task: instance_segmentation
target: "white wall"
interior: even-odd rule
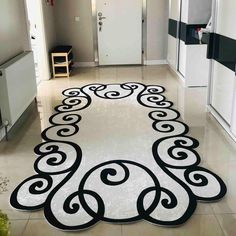
[[[28,27],[36,37],[36,41],[35,43],[37,46],[35,58],[36,58],[38,65],[38,73],[40,81],[45,80],[49,80],[51,77],[51,59],[50,52],[52,48],[56,46],[57,42],[56,41],[55,18],[54,13],[55,8],[47,3],[43,0],[25,0],[27,10],[28,22]],[[33,28],[36,26],[36,29]]]
[[[91,0],[71,0],[67,1],[63,0],[57,0],[55,5],[55,9],[57,40],[58,44],[72,45],[73,47],[74,61],[81,62],[90,62],[94,61],[93,39],[92,20],[92,15]],[[79,22],[75,22],[74,17],[79,16],[81,20]]]
[[[228,125],[231,129],[236,139],[236,101],[236,80],[234,71],[233,71],[222,65],[216,61],[213,61],[213,68],[211,81],[212,85],[211,99],[210,103],[219,114],[227,121]],[[236,40],[236,29],[234,23],[236,20],[235,10],[236,8],[236,0],[230,0],[226,1],[222,0],[218,0],[216,27],[215,31],[216,33]]]
[[[178,22],[180,15],[179,17],[180,2],[182,0],[170,0],[168,1],[169,3],[169,18],[174,19],[172,20],[177,20]]]
[[[212,0],[188,0],[189,2],[188,17],[188,21],[185,23],[192,24],[207,24],[210,18],[211,14],[212,4]]]
[[[57,0],[54,7],[49,6],[42,0],[44,14],[47,48],[48,51],[57,44],[70,44],[74,46],[75,61],[88,62],[94,61],[93,38],[91,8],[91,0],[72,0],[68,1],[62,0]],[[25,50],[29,50],[29,45],[27,32],[24,3],[24,0],[1,0],[0,15],[0,64],[4,62]],[[168,0],[147,0],[147,60],[165,60],[167,51],[167,38],[168,16]],[[80,16],[80,22],[74,22],[74,16]]]
[[[24,0],[1,0],[0,7],[0,65],[19,54],[25,50],[29,49],[29,44],[27,32],[27,27],[25,15]],[[0,129],[0,141],[3,136],[3,130]]]
[[[217,13],[218,17],[217,22],[217,26],[216,33],[232,38],[236,40],[236,30],[235,26],[236,16],[236,1],[234,0],[228,0],[226,1],[222,0],[218,0],[219,4],[218,5],[218,11]]]
[[[209,78],[209,61],[206,57],[207,51],[207,45],[199,44],[193,44],[189,45],[184,42],[180,39],[179,50],[179,59],[178,61],[179,71],[185,79],[185,86],[191,87],[192,86],[207,86]],[[181,11],[181,22],[188,24],[207,24],[211,16],[212,4],[212,0],[182,0]]]
[[[26,50],[30,50],[29,38],[28,38],[26,14],[25,9],[24,0],[1,0],[0,11],[0,64],[2,64],[8,60]],[[56,45],[56,37],[54,13],[54,7],[48,6],[44,0],[41,0],[43,8],[45,22],[46,22],[45,26],[46,36],[47,34],[46,41],[46,48],[47,52]],[[49,79],[50,75],[48,74],[46,79]]]
[[[167,51],[168,31],[168,17],[169,5],[167,0],[147,0],[147,60],[166,60],[167,56]]]
[[[0,61],[0,65],[12,58],[26,50],[30,50],[30,46],[28,34],[27,23],[26,10],[24,0],[0,0]],[[54,18],[52,13],[53,9],[46,5],[44,0],[41,0],[43,5],[44,12],[44,16],[46,20],[47,24],[45,29],[47,33],[46,46],[47,50],[51,48],[52,46],[56,44],[56,37],[54,29]],[[2,130],[0,130],[0,140],[3,134]],[[48,75],[48,80],[50,75]]]
[[[57,43],[56,32],[55,15],[55,7],[53,6],[51,6],[45,3],[45,0],[42,0],[43,11],[44,15],[45,28],[46,38],[47,48],[49,52],[53,47],[55,47]]]
[[[92,11],[91,0],[72,0],[68,1],[62,0],[57,0],[55,5],[55,10],[57,41],[60,44],[68,44],[73,46],[75,61],[80,62],[94,62],[93,36],[93,32],[92,28],[93,24],[92,17]],[[167,55],[167,41],[168,19],[168,0],[147,0],[147,60],[166,60]],[[75,22],[74,17],[79,15],[80,19],[80,22]]]
[[[2,64],[6,61],[19,54],[25,50],[29,49],[29,45],[27,33],[26,19],[25,16],[24,0],[1,0],[0,7],[0,64]]]
[[[46,52],[47,60],[46,67],[48,68],[44,78],[42,79],[46,80],[50,79],[52,75],[51,62],[51,57],[50,52],[57,44],[56,32],[55,15],[55,7],[50,5],[46,4],[45,0],[41,0],[42,2],[43,17],[44,23],[45,36]],[[36,0],[32,0],[34,1]]]

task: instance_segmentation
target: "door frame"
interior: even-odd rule
[[[185,84],[185,80],[183,75],[180,73],[179,69],[179,65],[180,49],[179,51],[180,45],[180,41],[179,37],[180,31],[180,23],[182,19],[182,0],[179,0],[178,9],[177,7],[177,12],[178,16],[176,20],[177,22],[176,40],[176,47],[175,54],[176,60],[174,65],[172,65],[170,61],[168,59],[168,52],[169,48],[167,51],[167,61],[171,69],[176,73],[177,73],[183,83],[184,84]],[[168,13],[169,11],[169,16],[168,20],[170,19],[171,11],[171,0],[169,0],[169,8]],[[169,35],[168,36],[169,38]]]
[[[39,41],[38,39],[39,44],[38,55],[38,61],[39,79],[39,83],[42,81],[48,80],[51,78],[50,65],[48,54],[47,45],[46,35],[45,26],[45,21],[44,16],[43,5],[42,5],[44,2],[40,0],[36,0],[39,7],[38,12],[39,10],[39,18],[40,23],[38,26],[38,30],[40,37]],[[27,0],[24,0],[24,4],[26,21],[27,28],[28,40],[29,49],[32,51],[31,38],[30,31],[29,18],[27,4]]]
[[[93,42],[94,58],[95,66],[99,66],[98,41],[97,21],[97,0],[91,0],[92,12],[93,31]],[[146,52],[147,54],[147,0],[142,0],[142,65],[145,65],[145,63],[147,59]]]
[[[209,69],[209,73],[208,90],[208,94],[207,103],[208,107],[211,107],[212,98],[213,84],[213,78],[214,64],[214,60],[212,59],[210,59]],[[210,34],[211,33],[216,33],[217,25],[218,14],[219,0],[212,0],[212,25]]]
[[[208,94],[207,105],[207,109],[213,116],[224,129],[229,135],[232,139],[232,140],[236,142],[236,134],[235,132],[234,134],[236,125],[231,119],[231,123],[229,125],[225,120],[214,108],[211,104],[212,104],[213,83],[213,74],[214,70],[215,62],[212,58],[210,61],[209,74],[209,81]],[[211,33],[216,33],[217,29],[218,18],[219,0],[213,0],[212,5],[212,26]],[[236,94],[234,98],[233,106],[235,106],[236,102]],[[234,90],[236,93],[236,83],[235,81]]]
[[[180,35],[180,25],[182,21],[182,4],[183,6],[182,0],[179,0],[178,12],[178,16],[177,23],[178,21],[177,28],[177,37],[176,41],[177,39],[176,55],[176,63],[175,68],[180,75],[184,78],[184,75],[180,72],[179,68],[180,60],[180,42],[181,44]]]

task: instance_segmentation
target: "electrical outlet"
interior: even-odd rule
[[[80,17],[79,16],[75,16],[75,21],[78,22],[80,21]]]

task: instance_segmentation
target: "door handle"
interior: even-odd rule
[[[100,33],[102,30],[102,28],[103,22],[101,21],[98,22],[99,28]]]
[[[100,16],[99,18],[100,22],[102,20],[107,18],[105,17],[104,17]]]
[[[106,17],[103,17],[103,16],[102,12],[99,12],[98,15],[100,21],[104,19],[106,19]]]
[[[102,27],[103,23],[102,20],[107,18],[102,16],[102,12],[99,12],[98,15],[99,19],[98,17],[99,22],[98,20],[99,29],[100,33],[102,31]]]

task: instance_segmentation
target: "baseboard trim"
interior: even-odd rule
[[[145,62],[144,60],[144,65],[166,65],[168,64],[166,60],[146,60]],[[73,67],[95,67],[96,65],[96,63],[94,62],[74,62]]]
[[[0,141],[2,141],[3,140],[5,136],[4,129],[2,127],[0,130]]]
[[[73,67],[95,67],[96,65],[96,63],[94,62],[74,62]]]
[[[144,63],[144,65],[164,65],[168,64],[167,61],[168,60],[145,60]]]
[[[229,126],[225,121],[218,113],[211,105],[208,105],[208,113],[209,111],[216,120],[223,128],[233,141],[236,142],[236,137],[232,132]]]
[[[178,80],[181,84],[183,87],[187,87],[186,84],[186,82],[183,76],[177,71],[176,70],[176,69],[171,66],[169,62],[168,64],[169,68],[172,73],[177,76]]]

